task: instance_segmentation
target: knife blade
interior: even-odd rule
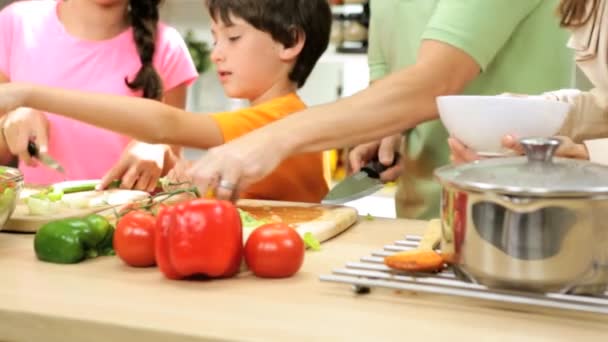
[[[322,201],[323,204],[341,204],[364,197],[373,193],[382,188],[384,184],[380,179],[380,174],[392,167],[396,165],[399,160],[399,154],[395,153],[392,164],[388,166],[384,165],[376,158],[368,163],[359,171],[347,177],[342,181],[333,187],[333,188]]]
[[[29,155],[37,159],[45,165],[65,175],[65,170],[59,162],[58,162],[52,157],[46,153],[40,152],[38,147],[35,142],[30,140],[27,147]]]

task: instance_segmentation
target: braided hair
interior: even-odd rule
[[[153,59],[155,52],[155,48],[159,16],[159,6],[163,0],[129,0],[129,11],[128,15],[133,29],[133,36],[142,65],[132,81],[125,77],[125,82],[131,90],[143,90],[143,97],[158,100],[162,99],[163,93],[163,86],[162,81],[158,73],[153,66]]]

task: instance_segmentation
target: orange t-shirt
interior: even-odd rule
[[[242,198],[306,202],[320,202],[328,191],[328,186],[324,177],[322,153],[307,153],[295,155],[286,159],[269,175],[260,181],[252,185],[241,194]],[[282,97],[277,98],[256,106],[230,112],[211,114],[213,118],[221,129],[225,142],[235,139],[252,131],[282,118],[286,116],[306,108],[306,106],[295,92]]]

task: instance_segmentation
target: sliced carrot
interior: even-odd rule
[[[408,251],[406,252],[402,252],[389,256],[384,259],[384,263],[391,268],[413,272],[430,272],[442,270],[444,264],[444,260],[441,255],[433,251]]]
[[[446,264],[451,265],[455,264],[456,262],[456,255],[453,253],[442,253],[440,254]]]

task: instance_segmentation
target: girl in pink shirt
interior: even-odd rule
[[[12,4],[0,12],[0,82],[23,82],[88,91],[156,99],[180,108],[184,108],[187,86],[198,76],[183,40],[177,31],[157,21],[160,0],[46,0],[42,1],[23,1]],[[43,113],[27,108],[20,108],[1,119],[0,126],[4,138],[0,140],[0,161],[4,164],[14,156],[18,157],[27,183],[47,184],[64,180],[64,176],[34,161],[27,152],[28,141],[34,139],[42,151],[48,151],[66,170],[66,179],[122,179],[122,187],[146,190],[152,190],[160,176],[171,168],[179,149],[164,145],[152,145],[140,143],[122,135],[50,113]]]

